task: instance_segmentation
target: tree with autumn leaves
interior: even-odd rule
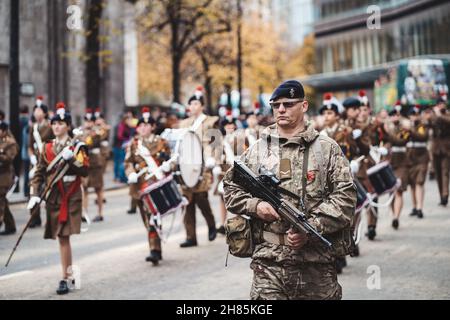
[[[283,30],[278,30],[269,22],[260,17],[257,12],[246,10],[248,1],[241,0],[243,11],[242,20],[238,19],[239,13],[236,1],[205,0],[201,1],[187,0],[164,0],[154,1],[146,0],[143,12],[139,17],[139,73],[140,93],[146,102],[182,101],[182,95],[186,98],[200,82],[204,86],[209,108],[213,107],[226,86],[238,88],[238,39],[237,29],[240,21],[242,45],[242,87],[252,91],[252,97],[254,101],[262,88],[269,92],[284,79],[306,75],[314,72],[314,38],[306,37],[303,47],[295,48],[283,41],[280,34]]]

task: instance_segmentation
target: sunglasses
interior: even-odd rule
[[[269,103],[272,108],[274,109],[278,109],[283,105],[285,109],[291,108],[298,104],[299,103],[304,101],[302,100],[296,100],[298,101],[284,102],[273,102]]]

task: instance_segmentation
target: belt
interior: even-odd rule
[[[425,142],[415,142],[411,141],[409,142],[408,142],[406,146],[409,148],[425,148],[427,147],[427,143]]]
[[[100,148],[95,148],[90,150],[91,154],[100,154]]]
[[[62,178],[63,182],[74,182],[77,178],[77,176],[65,176]]]
[[[394,153],[403,153],[407,151],[407,148],[403,146],[392,146],[391,151]]]
[[[287,235],[285,234],[278,234],[266,231],[263,231],[263,239],[267,242],[278,245],[287,245]]]

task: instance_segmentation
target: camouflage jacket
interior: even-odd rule
[[[324,198],[320,192],[323,188],[319,185],[319,168],[314,152],[310,150],[308,160],[306,192],[305,204],[308,209],[307,215],[309,220],[325,237],[348,228],[352,221],[356,199],[356,192],[350,172],[349,163],[338,144],[330,138],[320,134],[308,123],[307,129],[291,139],[279,138],[276,125],[270,126],[264,130],[260,139],[241,156],[241,160],[249,166],[254,172],[258,172],[260,163],[277,175],[281,180],[281,187],[301,197],[302,186],[303,158],[306,144],[311,144],[316,138],[320,140],[329,193]],[[303,248],[295,250],[288,246],[262,242],[256,246],[253,255],[253,259],[268,259],[287,264],[296,264],[302,262],[319,262],[328,263],[334,260],[334,255],[331,250],[318,243],[316,239],[310,238]],[[279,234],[285,234],[290,227],[286,221],[281,220],[270,223],[264,222],[257,218],[256,211],[257,206],[261,199],[254,198],[241,187],[232,181],[232,167],[227,173],[224,179],[224,198],[227,209],[234,214],[244,214],[256,219],[257,223],[263,230]],[[283,196],[299,208],[299,200]]]

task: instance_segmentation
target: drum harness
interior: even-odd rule
[[[148,166],[139,171],[138,178],[145,174],[147,174],[144,179],[148,180],[154,177],[159,181],[163,179],[164,175],[161,169],[151,155],[149,150],[142,144],[142,140],[139,140],[136,152],[136,155],[141,156],[144,160]],[[166,238],[163,238],[162,225],[162,218],[159,209],[156,215],[151,214],[148,220],[149,226],[153,226],[158,234],[158,235],[163,242],[166,242],[169,237],[173,227],[175,218],[175,215],[173,215],[172,221]],[[176,154],[166,161],[170,163],[174,162],[178,160],[178,155]],[[186,206],[184,201],[182,201],[181,206],[183,211],[182,215],[184,215]],[[175,212],[179,207],[172,209]]]

